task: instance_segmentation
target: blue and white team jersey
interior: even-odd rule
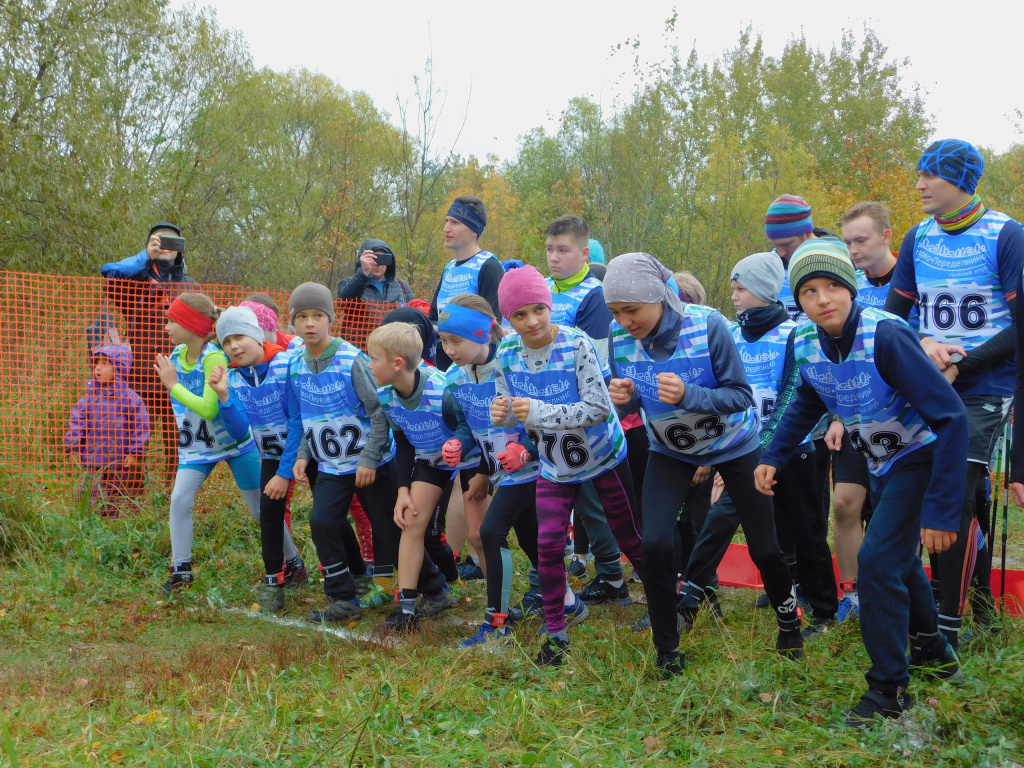
[[[796,320],[803,314],[796,302],[790,287],[788,266],[785,270],[783,284],[778,296],[778,300],[782,302],[791,320]]]
[[[481,251],[460,265],[454,260],[449,261],[444,268],[436,302],[438,312],[442,311],[445,306],[456,296],[464,294],[479,294],[479,275],[482,268],[488,259],[495,259],[500,266],[500,262],[494,254],[486,251]]]
[[[172,397],[171,401],[179,434],[178,450],[179,465],[210,464],[255,449],[251,433],[247,433],[241,440],[234,440],[230,435],[220,413],[211,420],[202,417]],[[187,352],[186,344],[178,345],[171,353],[170,360],[176,370],[178,382],[194,395],[202,397],[206,383],[205,372],[203,365],[206,355],[223,352],[214,342],[205,343],[200,357],[191,371],[186,372],[182,365],[183,357]]]
[[[319,470],[334,475],[348,475],[356,472],[360,453],[364,448],[371,429],[369,416],[354,387],[351,376],[353,364],[362,354],[359,349],[343,341],[327,369],[317,374],[310,370],[302,354],[292,355],[289,373],[290,383],[299,398],[304,433],[311,456],[317,461]],[[395,456],[394,440],[390,438],[377,467],[381,466]]]
[[[1012,321],[1005,293],[1014,287],[1001,285],[997,260],[997,244],[1002,227],[1012,219],[1001,213],[988,209],[980,220],[966,232],[952,237],[941,229],[931,216],[917,226],[913,252],[913,263],[920,309],[920,331],[942,343],[961,345],[969,352],[982,344],[1010,325]],[[1008,366],[1012,376],[1012,360]]]
[[[421,377],[427,378],[419,405],[413,409],[408,409],[400,402],[398,393],[392,385],[378,386],[378,395],[381,405],[394,425],[402,431],[414,448],[416,461],[425,462],[436,468],[456,470],[479,467],[481,460],[480,448],[474,444],[466,456],[454,467],[449,467],[443,457],[443,445],[455,436],[455,432],[446,425],[443,416],[443,397],[448,384],[445,374],[434,368],[422,364],[418,369]]]
[[[265,378],[252,386],[245,380],[239,370],[234,368],[228,368],[228,381],[232,394],[244,407],[249,419],[253,436],[262,459],[279,460],[282,456],[288,433],[287,402],[287,390],[291,355],[280,351],[269,363]]]
[[[777,402],[785,366],[785,355],[789,337],[796,324],[793,320],[786,320],[754,342],[744,340],[739,323],[730,323],[730,330],[743,364],[745,373],[753,394],[755,415],[758,421],[758,429],[763,428],[770,418]],[[801,445],[807,445],[813,441],[810,434]]]
[[[714,389],[719,383],[713,372],[708,343],[708,319],[719,312],[709,307],[690,304],[684,306],[676,351],[668,360],[658,362],[649,357],[642,344],[616,322],[612,324],[612,354],[619,376],[633,381],[644,411],[649,435],[668,450],[691,457],[723,453],[758,433],[758,418],[753,408],[727,415],[689,413],[680,406],[659,402],[657,374],[674,372],[685,384]]]
[[[884,475],[898,456],[907,454],[935,440],[935,436],[920,416],[899,393],[885,382],[877,369],[874,359],[874,345],[877,326],[883,320],[906,324],[901,318],[870,308],[863,308],[854,345],[848,357],[840,363],[834,363],[822,352],[816,324],[808,320],[801,322],[795,332],[795,359],[803,379],[814,388],[829,411],[841,416],[849,433],[852,444],[868,461],[868,469],[877,476]]]
[[[304,341],[300,335],[295,335],[289,342],[285,351],[290,354],[302,350],[304,347]]]
[[[540,428],[537,432],[541,476],[550,482],[565,483],[580,483],[600,475],[617,466],[626,456],[625,436],[609,399],[609,416],[603,423],[587,427],[560,429]],[[550,346],[551,352],[547,367],[535,373],[528,370],[523,361],[522,352],[524,345],[517,333],[503,339],[497,353],[504,378],[512,396],[530,398],[554,405],[580,402],[575,359],[575,338],[584,338],[590,343],[585,334],[572,328],[561,326]]]
[[[795,321],[787,320],[769,331],[756,341],[750,343],[744,339],[738,323],[730,323],[730,331],[740,356],[748,382],[753,394],[755,415],[758,419],[759,426],[768,420],[774,408],[778,396],[785,365],[785,356],[789,335],[796,326]]]
[[[512,427],[493,426],[490,417],[490,406],[496,395],[494,371],[486,381],[474,383],[461,366],[452,365],[446,373],[447,386],[460,406],[482,452],[491,482],[495,487],[525,484],[536,480],[539,466],[537,461],[530,461],[514,473],[504,471],[496,455],[503,452],[510,440],[521,444],[526,433],[522,423]]]
[[[552,293],[551,321],[554,325],[577,327],[577,315],[580,305],[592,290],[602,288],[602,283],[592,275],[588,275],[583,281],[566,292],[557,294],[554,280],[550,277],[546,278],[547,284]]]
[[[890,288],[890,284],[880,285],[872,284],[864,271],[856,271],[858,292],[857,302],[866,307],[883,310]],[[908,323],[917,331],[919,323],[919,312],[916,302],[908,319]]]

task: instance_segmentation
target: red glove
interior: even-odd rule
[[[505,451],[497,454],[497,458],[504,470],[511,473],[519,470],[530,460],[529,451],[514,441],[510,441],[507,445]]]
[[[451,467],[456,466],[462,458],[462,446],[460,441],[456,438],[452,438],[445,443],[442,450],[442,454],[446,464]]]

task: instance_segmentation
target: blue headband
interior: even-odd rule
[[[479,217],[474,210],[462,203],[455,201],[452,204],[446,215],[459,221],[472,230],[479,237],[482,233],[486,225]]]
[[[489,342],[489,334],[494,323],[494,319],[479,311],[456,305],[448,304],[438,315],[438,331],[461,337],[477,343],[485,344]]]

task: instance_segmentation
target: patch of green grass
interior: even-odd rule
[[[530,661],[539,644],[536,622],[515,629],[516,644],[503,655],[456,651],[455,643],[473,633],[484,608],[483,582],[470,583],[469,600],[394,648],[336,637],[308,625],[292,627],[243,614],[254,600],[261,569],[257,529],[246,513],[228,508],[198,517],[196,527],[197,585],[168,604],[160,595],[169,546],[164,515],[148,509],[136,518],[105,524],[81,506],[31,505],[30,531],[0,575],[0,765],[39,766],[121,765],[272,766],[1008,766],[1024,762],[1024,626],[1015,620],[965,655],[966,684],[912,683],[919,703],[908,721],[859,733],[835,725],[862,692],[867,661],[856,624],[841,626],[809,643],[803,664],[788,662],[774,654],[774,616],[751,608],[752,591],[723,589],[724,623],[703,617],[681,643],[691,665],[684,675],[664,682],[653,677],[650,634],[634,634],[625,625],[641,616],[645,606],[595,607],[588,622],[571,630],[571,658],[563,668],[539,670]],[[298,620],[324,599],[314,582],[288,596],[287,617]],[[314,560],[304,513],[298,509],[294,529],[301,552]],[[368,612],[352,630],[366,636],[387,611]]]

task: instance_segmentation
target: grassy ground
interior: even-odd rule
[[[314,583],[289,596],[287,615],[298,627],[247,614],[261,572],[255,527],[234,510],[208,515],[196,525],[197,585],[170,605],[158,597],[169,546],[164,519],[155,512],[105,525],[87,511],[7,497],[0,508],[0,765],[365,766],[628,766],[653,765],[732,766],[1009,766],[1024,762],[1024,624],[1013,620],[1000,635],[985,639],[965,656],[966,684],[913,683],[919,704],[907,720],[867,732],[849,731],[835,724],[862,692],[866,660],[856,623],[810,641],[802,665],[775,656],[772,614],[749,607],[749,590],[725,590],[726,621],[702,620],[682,644],[691,668],[669,682],[652,679],[650,637],[623,627],[643,614],[644,606],[596,607],[589,622],[571,630],[572,659],[563,669],[537,670],[529,660],[538,646],[536,623],[517,628],[516,645],[501,655],[457,652],[454,643],[473,633],[483,608],[483,583],[471,584],[468,600],[449,615],[425,625],[423,633],[392,648],[321,632],[300,620],[323,597]],[[349,632],[365,638],[384,613],[370,612]],[[302,512],[294,525],[302,551],[313,557]],[[1021,545],[1021,514],[1013,511],[1010,548]]]

